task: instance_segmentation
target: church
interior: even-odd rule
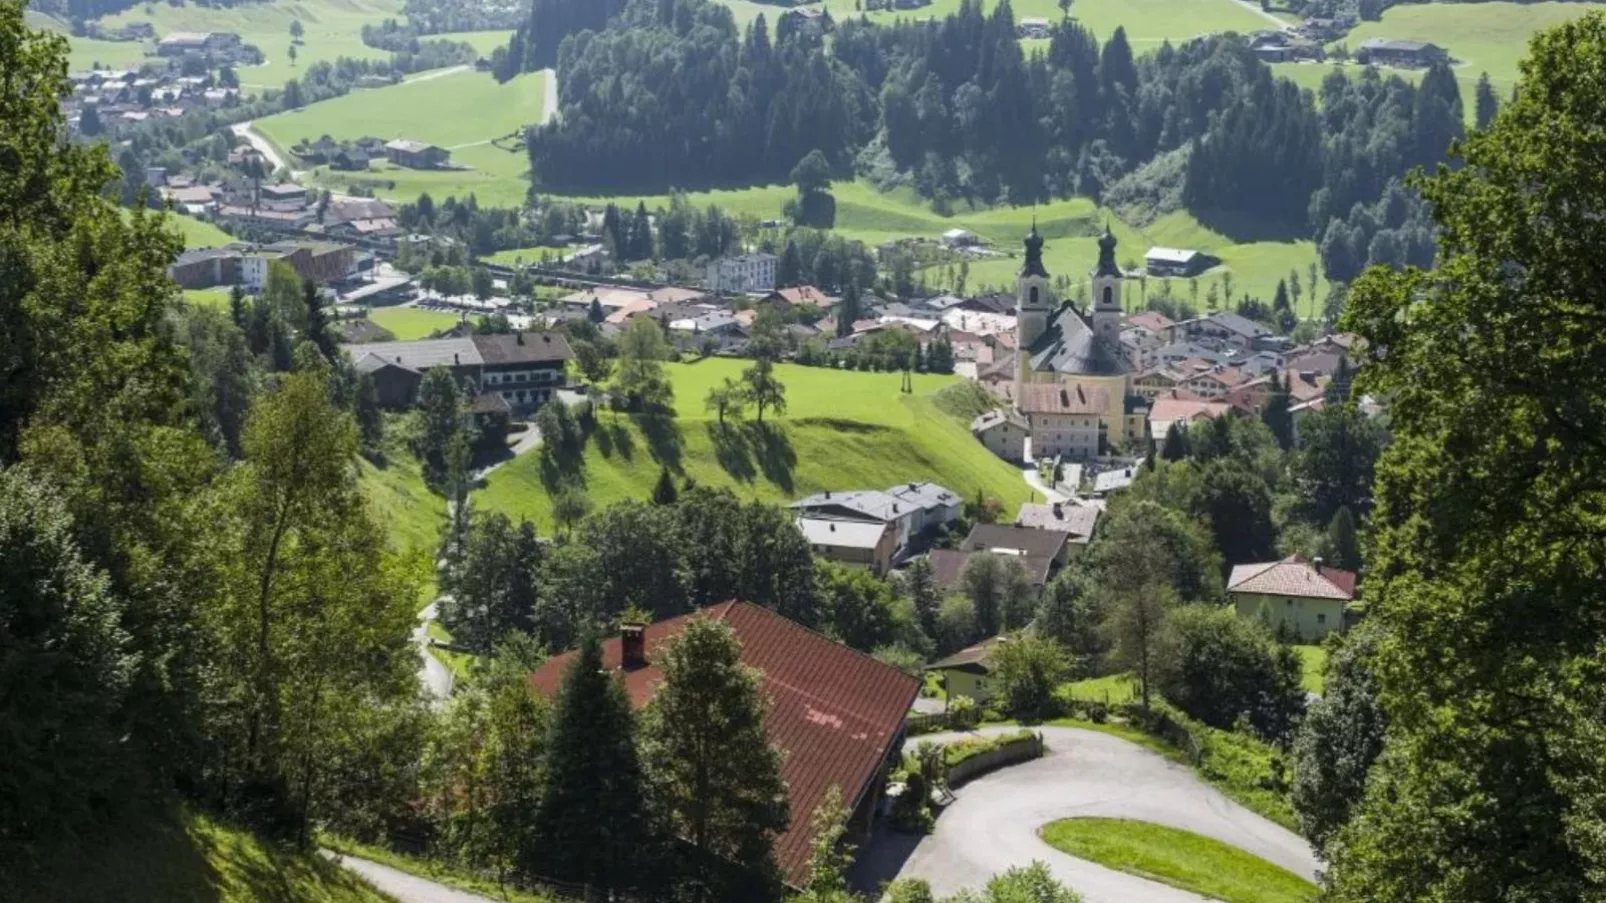
[[[1090,275],[1089,309],[1084,311],[1056,296],[1042,258],[1044,241],[1034,223],[1025,240],[1025,258],[1017,282],[1017,361],[1013,395],[1016,406],[1031,428],[1034,457],[1089,458],[1108,453],[1113,444],[1143,455],[1148,403],[1131,389],[1132,369],[1120,348],[1124,275],[1115,260],[1116,239],[1107,226],[1099,239],[1099,261]]]

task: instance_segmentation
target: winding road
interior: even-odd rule
[[[273,167],[274,171],[281,169],[290,170],[290,164],[272,143],[254,129],[254,120],[234,124],[231,128],[234,134],[247,140]]]
[[[1205,898],[1067,855],[1045,844],[1036,833],[1047,822],[1078,816],[1112,817],[1149,821],[1199,833],[1223,841],[1314,881],[1319,863],[1304,839],[1226,798],[1185,768],[1136,745],[1106,734],[1073,728],[1042,727],[1049,752],[1041,759],[999,770],[965,785],[937,820],[933,833],[918,840],[911,851],[893,834],[880,836],[860,853],[858,883],[865,884],[894,877],[923,877],[940,898],[968,887],[979,888],[994,874],[1038,860],[1045,862],[1058,878],[1082,894],[1087,903],[1195,903]],[[921,738],[941,742],[962,735],[942,734]],[[995,728],[978,731],[984,734],[1013,729]]]
[[[403,903],[495,903],[489,898],[462,891],[371,861],[341,854],[325,851],[324,855],[344,868],[357,874],[380,891]]]
[[[419,672],[420,682],[431,702],[436,705],[444,705],[450,698],[454,688],[454,677],[450,669],[430,651],[431,641],[428,631],[429,624],[437,618],[439,598],[419,612],[419,624],[413,632],[413,639],[418,648],[421,659]]]

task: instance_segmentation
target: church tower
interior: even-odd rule
[[[1027,350],[1047,331],[1049,320],[1058,304],[1050,285],[1050,280],[1042,261],[1043,238],[1037,232],[1034,216],[1031,230],[1025,238],[1025,257],[1017,282],[1017,333],[1018,347],[1023,351]]]
[[[1091,324],[1095,339],[1112,351],[1118,350],[1122,315],[1123,274],[1115,259],[1116,239],[1107,226],[1098,241],[1100,252],[1097,266],[1091,275],[1092,299]]]

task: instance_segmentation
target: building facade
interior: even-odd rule
[[[721,258],[708,264],[706,279],[708,290],[717,293],[748,293],[759,292],[768,293],[774,291],[778,258],[774,255],[761,252],[737,257]]]

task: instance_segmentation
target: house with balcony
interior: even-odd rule
[[[462,338],[427,339],[418,341],[367,343],[348,347],[358,373],[372,373],[381,404],[395,409],[417,403],[417,393],[424,373],[437,366],[448,367],[457,378],[467,381],[476,393],[476,411],[483,407],[488,414],[503,410],[512,415],[526,415],[552,399],[554,393],[565,385],[566,365],[574,353],[561,333],[518,332],[504,335],[475,335]]]

